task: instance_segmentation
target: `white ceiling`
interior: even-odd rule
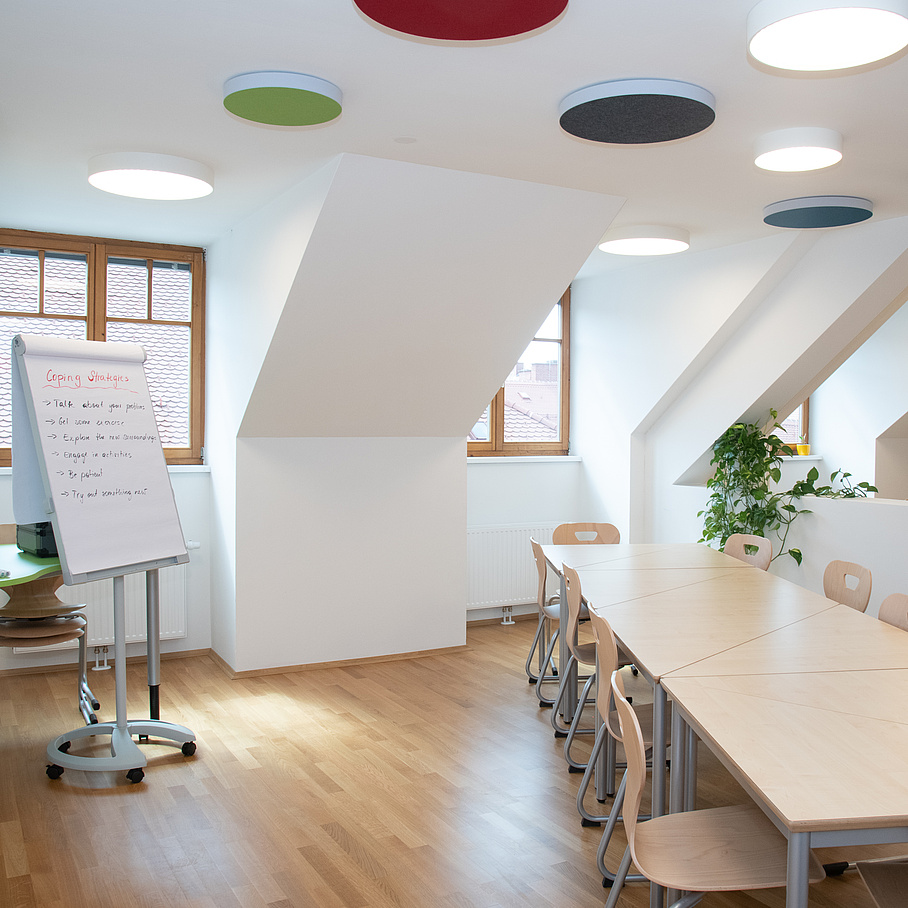
[[[627,198],[614,224],[655,223],[687,227],[694,251],[774,234],[760,219],[766,203],[803,195],[836,194],[869,197],[879,220],[908,214],[908,63],[903,52],[890,62],[836,75],[777,74],[747,58],[744,23],[754,0],[571,0],[565,13],[551,25],[525,38],[469,45],[402,38],[369,22],[350,0],[159,0],[154,4],[104,0],[43,0],[5,5],[0,39],[3,81],[0,97],[0,226],[207,245],[242,218],[289,188],[342,151],[606,193]],[[556,111],[563,96],[586,85],[618,78],[679,79],[701,85],[716,96],[716,122],[698,136],[655,146],[608,146],[577,139],[560,130]],[[343,115],[329,124],[305,128],[267,128],[236,119],[222,108],[222,83],[235,74],[260,69],[299,71],[335,82],[344,92]],[[215,173],[215,192],[207,198],[184,202],[139,201],[107,195],[86,183],[86,164],[92,156],[117,151],[149,151],[188,157],[209,165]],[[800,125],[828,126],[843,133],[845,160],[830,169],[803,175],[764,173],[752,164],[751,146],[760,133]],[[595,251],[586,272],[626,262]]]

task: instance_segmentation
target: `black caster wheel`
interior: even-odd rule
[[[182,743],[181,751],[184,756],[191,756],[195,754],[196,750],[196,742],[192,741]]]
[[[603,888],[612,888],[614,881],[604,876],[602,883]]]
[[[533,685],[537,683],[537,679],[535,678],[529,678],[528,680],[528,684]]]
[[[145,775],[142,768],[135,768],[128,771],[126,775],[127,780],[132,783],[138,783],[142,781]]]
[[[634,665],[632,665],[631,668],[632,675],[636,677],[637,676],[639,675],[639,671],[637,667]]]
[[[569,765],[568,768],[568,772],[572,774],[577,774],[585,772],[586,767],[580,767]]]
[[[545,708],[551,708],[554,704],[551,702],[540,701],[538,705],[540,709]]]
[[[569,732],[557,730],[554,733],[554,737],[557,738],[566,738]]]
[[[55,764],[49,764],[46,768],[46,775],[52,780],[58,779],[64,773],[64,768]]]
[[[98,724],[98,720],[97,716],[93,713],[92,712],[89,716],[89,724],[94,725],[94,724]]]
[[[71,741],[63,741],[58,747],[58,751],[65,753],[69,751],[71,746]]]
[[[600,821],[595,821],[589,820],[584,817],[581,821],[582,827],[600,827],[601,825]]]
[[[837,876],[843,874],[849,867],[848,862],[838,862],[822,865],[828,877],[829,876]]]
[[[100,710],[101,706],[100,702],[95,699],[91,701],[92,708],[95,710]]]

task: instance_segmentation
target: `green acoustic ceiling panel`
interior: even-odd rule
[[[339,116],[342,110],[342,94],[339,88],[328,81],[304,74],[284,72],[255,72],[235,76],[226,82],[224,88],[224,105],[227,110],[237,116],[254,122],[278,126],[310,126],[327,122]]]

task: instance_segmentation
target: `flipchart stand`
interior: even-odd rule
[[[147,759],[132,737],[163,739],[181,744],[181,752],[188,757],[196,751],[195,734],[183,726],[159,720],[158,715],[159,626],[158,573],[156,569],[148,572],[146,587],[149,692],[151,719],[130,720],[127,716],[127,702],[125,619],[125,576],[113,577],[114,639],[114,662],[116,697],[116,721],[79,727],[52,740],[47,748],[47,758],[53,762],[47,767],[47,775],[53,779],[59,778],[65,768],[93,771],[127,771],[126,776],[131,783],[143,780]],[[74,740],[108,734],[111,739],[109,757],[76,755],[68,752]]]

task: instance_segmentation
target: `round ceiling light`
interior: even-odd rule
[[[640,225],[631,227],[615,228],[606,233],[598,247],[602,251],[613,254],[636,256],[647,256],[673,254],[687,250],[689,246],[689,233],[685,229],[652,225]]]
[[[864,198],[844,196],[818,196],[785,200],[767,205],[764,209],[764,222],[771,226],[794,229],[807,229],[826,228],[850,225],[869,219],[873,212],[873,203]]]
[[[565,97],[559,106],[559,123],[565,131],[580,138],[603,143],[622,144],[650,144],[670,141],[696,134],[711,125],[715,118],[715,100],[712,94],[699,86],[671,80],[635,79],[601,83],[578,90]]]
[[[213,192],[213,178],[209,169],[204,165],[188,159],[169,155],[152,153],[114,153],[97,156],[89,161],[89,181],[91,185],[106,192],[136,198],[159,200],[182,200],[203,197]]]
[[[242,74],[233,77],[224,84],[224,106],[231,113],[248,121],[277,126],[309,126],[331,121],[342,112],[342,92],[336,85],[320,78],[293,72],[262,71]]]
[[[565,10],[568,0],[485,0],[481,3],[465,3],[461,0],[430,0],[426,2],[414,2],[410,0],[354,0],[355,4],[366,17],[381,25],[401,33],[436,40],[467,41],[491,40],[517,36],[542,27],[553,21]]]
[[[825,168],[834,164],[842,159],[842,136],[834,130],[818,127],[796,127],[775,131],[761,136],[754,144],[755,164],[762,169],[779,172],[801,172]]]
[[[778,0],[762,0],[749,13],[747,23],[748,50],[755,59],[769,66],[796,71],[827,71],[861,66],[890,56],[908,45],[908,0]]]

